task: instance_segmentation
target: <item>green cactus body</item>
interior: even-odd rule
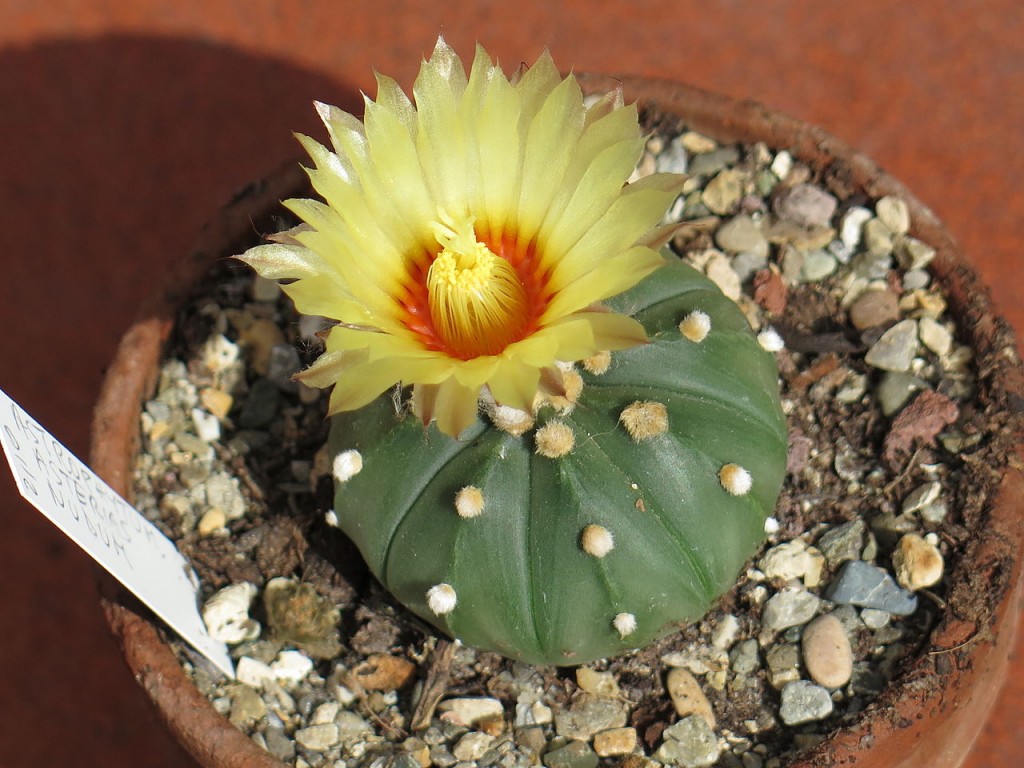
[[[572,431],[573,449],[553,459],[540,454],[536,429],[517,436],[481,418],[456,441],[420,424],[386,394],[361,410],[332,416],[330,452],[359,451],[362,468],[336,487],[335,510],[339,526],[357,544],[373,573],[408,608],[459,641],[536,664],[578,664],[643,646],[680,623],[698,619],[731,584],[764,537],[764,521],[772,511],[785,470],[786,428],[778,397],[777,370],[773,357],[761,348],[739,309],[703,276],[676,259],[607,305],[642,321],[652,343],[615,353],[609,368],[599,375],[580,371],[584,385],[575,406],[562,413],[548,405],[536,413],[536,428],[562,423]],[[632,436],[622,413],[638,402],[641,425]],[[705,315],[692,333],[681,332],[680,322],[696,311]],[[644,432],[645,408],[662,418]]]

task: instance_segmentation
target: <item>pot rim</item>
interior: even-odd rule
[[[816,768],[835,765],[888,768],[925,764],[945,768],[959,765],[986,720],[1008,666],[1022,594],[1022,564],[1018,554],[1024,547],[1024,470],[1007,464],[997,495],[985,502],[986,523],[958,560],[951,584],[963,583],[971,592],[991,588],[1000,596],[990,618],[947,616],[933,631],[921,653],[851,725],[834,731],[813,749],[789,764],[790,768]],[[763,142],[774,148],[784,148],[826,176],[871,198],[894,194],[908,202],[913,234],[938,250],[929,270],[941,281],[960,330],[979,357],[993,363],[994,375],[984,385],[986,392],[1006,394],[1024,404],[1024,377],[1009,324],[995,314],[987,289],[936,216],[904,186],[863,155],[821,129],[748,100],[741,101],[673,81],[585,74],[577,76],[586,93],[604,91],[621,83],[628,98],[638,100],[640,108],[725,142]],[[279,201],[306,186],[306,177],[297,163],[289,163],[267,178],[240,191],[219,216],[202,230],[187,258],[177,262],[166,284],[144,304],[136,321],[123,338],[105,378],[93,419],[90,455],[93,469],[121,495],[131,499],[132,462],[139,445],[138,416],[155,386],[158,366],[178,309],[211,259],[237,252],[237,243],[253,234],[253,222],[268,220],[279,208]],[[218,713],[188,678],[150,613],[108,575],[99,575],[104,614],[133,673],[172,732],[202,765],[227,767],[284,768],[281,764]],[[919,691],[923,676],[943,675],[947,685],[938,701],[925,701]],[[1008,427],[1007,443],[1024,461],[1024,432],[1018,419]]]

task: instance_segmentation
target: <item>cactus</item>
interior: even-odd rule
[[[331,445],[337,489],[334,519],[361,550],[372,571],[405,605],[455,638],[535,663],[580,663],[644,644],[678,623],[696,618],[729,586],[760,540],[780,483],[785,459],[785,434],[768,336],[756,340],[739,309],[698,273],[657,250],[676,230],[661,219],[686,182],[676,174],[655,173],[629,181],[645,144],[635,105],[625,105],[621,90],[587,101],[573,76],[562,77],[548,54],[509,79],[479,46],[469,75],[451,48],[440,39],[414,84],[415,107],[393,80],[379,75],[377,101],[367,100],[363,122],[333,106],[317,104],[334,150],[300,136],[316,167],[307,172],[322,200],[285,201],[302,223],[241,256],[265,278],[279,280],[299,311],[332,319],[323,354],[298,377],[309,385],[331,389]]]
[[[536,428],[523,432],[493,407],[456,441],[406,415],[395,393],[385,394],[364,409],[332,416],[331,455],[362,459],[359,472],[343,472],[335,497],[337,523],[357,545],[375,575],[406,606],[444,632],[469,644],[537,664],[577,664],[642,646],[681,623],[699,618],[728,587],[762,540],[764,520],[771,512],[784,474],[786,431],[779,403],[775,362],[759,345],[740,310],[706,278],[676,259],[609,303],[610,308],[635,316],[649,333],[650,343],[615,353],[604,372],[605,360],[585,362],[578,374],[583,385],[573,403],[548,397],[535,413]]]

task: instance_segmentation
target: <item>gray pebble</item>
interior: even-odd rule
[[[917,606],[917,597],[899,587],[891,575],[883,569],[859,560],[846,562],[835,578],[826,593],[827,599],[837,603],[878,609],[893,614],[903,616],[912,614]]]
[[[664,150],[655,157],[655,170],[659,172],[685,174],[688,172],[688,154],[679,137],[675,138],[677,139],[672,140]]]
[[[780,710],[780,718],[788,725],[795,725],[823,719],[833,712],[833,704],[829,691],[823,687],[807,681],[799,680],[789,684],[782,690]]]
[[[272,756],[281,761],[285,762],[289,762],[295,758],[295,742],[292,738],[288,736],[283,727],[267,727],[263,733],[267,750]]]
[[[816,614],[820,605],[820,599],[814,594],[802,589],[785,588],[770,598],[763,609],[762,616],[762,625],[767,629],[780,630],[806,623]]]
[[[775,213],[782,219],[793,222],[805,227],[824,226],[829,223],[837,207],[837,201],[835,197],[817,186],[810,184],[798,184],[775,199],[774,204]]]
[[[885,416],[891,416],[899,411],[910,399],[914,394],[928,388],[928,384],[925,380],[906,372],[892,371],[886,373],[876,388],[875,393],[878,398],[880,408]]]
[[[292,378],[301,368],[301,363],[298,352],[291,344],[277,344],[271,350],[268,364],[266,377],[282,391],[287,392],[296,392],[298,385]]]
[[[799,647],[793,642],[775,644],[769,648],[766,657],[769,681],[774,688],[781,689],[788,684],[799,679],[799,668],[800,658]]]
[[[923,269],[912,269],[904,273],[902,282],[904,290],[909,291],[924,289],[930,284],[931,278],[928,272]]]
[[[730,652],[730,669],[739,676],[747,676],[753,673],[760,667],[759,656],[759,647],[756,639],[749,639],[736,644]]]
[[[239,414],[239,425],[244,429],[259,429],[269,426],[276,414],[280,403],[280,393],[278,387],[270,380],[261,378],[256,380],[252,385]]]
[[[560,711],[555,718],[555,728],[559,736],[587,741],[597,732],[626,725],[627,715],[622,703],[617,700],[585,694],[576,699],[568,710]]]
[[[878,280],[885,279],[888,273],[892,268],[892,260],[891,255],[883,253],[863,252],[855,257],[852,262],[852,269],[855,276],[868,280]]]
[[[805,254],[800,276],[801,282],[817,282],[829,276],[836,270],[838,262],[835,256],[826,250],[817,249]]]
[[[893,252],[893,233],[879,218],[873,218],[866,222],[863,229],[863,237],[864,245],[869,254],[887,256]]]
[[[295,740],[300,746],[311,751],[323,752],[340,743],[341,739],[338,726],[333,723],[325,723],[311,726],[295,731]]]
[[[891,616],[888,612],[872,608],[863,608],[860,613],[860,617],[866,627],[870,629],[879,629],[888,625]]]
[[[751,218],[745,214],[740,214],[723,223],[715,233],[714,239],[721,249],[734,253],[749,253],[761,259],[767,258],[769,251],[769,244],[767,239]]]
[[[900,198],[893,196],[881,197],[876,203],[875,208],[877,217],[894,234],[906,234],[910,227],[910,216],[907,203]]]
[[[692,715],[678,721],[664,731],[664,742],[655,754],[655,758],[666,764],[674,764],[683,768],[706,768],[715,764],[721,753],[716,735],[703,718],[697,715]]]
[[[910,271],[921,270],[930,263],[936,254],[936,249],[910,236],[905,236],[897,240],[896,255],[902,267]]]
[[[598,765],[599,759],[597,755],[588,743],[581,741],[573,741],[565,745],[548,752],[542,757],[543,764],[549,768],[594,768]]]
[[[741,159],[737,147],[724,147],[712,151],[695,155],[691,160],[687,172],[692,176],[709,176],[718,172],[729,166],[736,164]]]
[[[818,549],[822,552],[831,568],[835,568],[845,561],[860,559],[867,527],[865,521],[858,519],[832,527],[820,536],[817,542]]]
[[[719,215],[731,214],[736,208],[742,196],[746,177],[743,172],[730,168],[719,172],[705,187],[701,195],[701,200],[708,210]]]
[[[917,340],[918,332],[916,321],[907,319],[898,323],[884,333],[869,350],[865,358],[865,362],[873,367],[889,371],[905,372],[909,370],[914,357],[917,352],[918,344]]]

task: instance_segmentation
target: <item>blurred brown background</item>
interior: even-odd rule
[[[299,153],[290,131],[317,131],[312,98],[357,108],[360,89],[373,93],[372,67],[393,75],[407,88],[439,31],[465,56],[478,39],[507,66],[531,60],[547,45],[562,68],[676,78],[738,97],[754,98],[825,128],[873,157],[911,187],[948,225],[993,287],[998,306],[1023,330],[1024,152],[1024,11],[1017,0],[918,3],[733,0],[636,0],[632,2],[522,0],[431,3],[408,0],[281,0],[0,0],[0,352],[0,385],[81,457],[86,455],[90,414],[106,364],[142,296],[232,191]],[[0,766],[42,765],[179,767],[192,765],[165,736],[117,655],[99,614],[89,561],[18,497],[7,468],[0,472]],[[1019,644],[1015,670],[969,763],[970,768],[1024,766],[1024,733],[1016,727],[1024,702],[1024,644]]]

